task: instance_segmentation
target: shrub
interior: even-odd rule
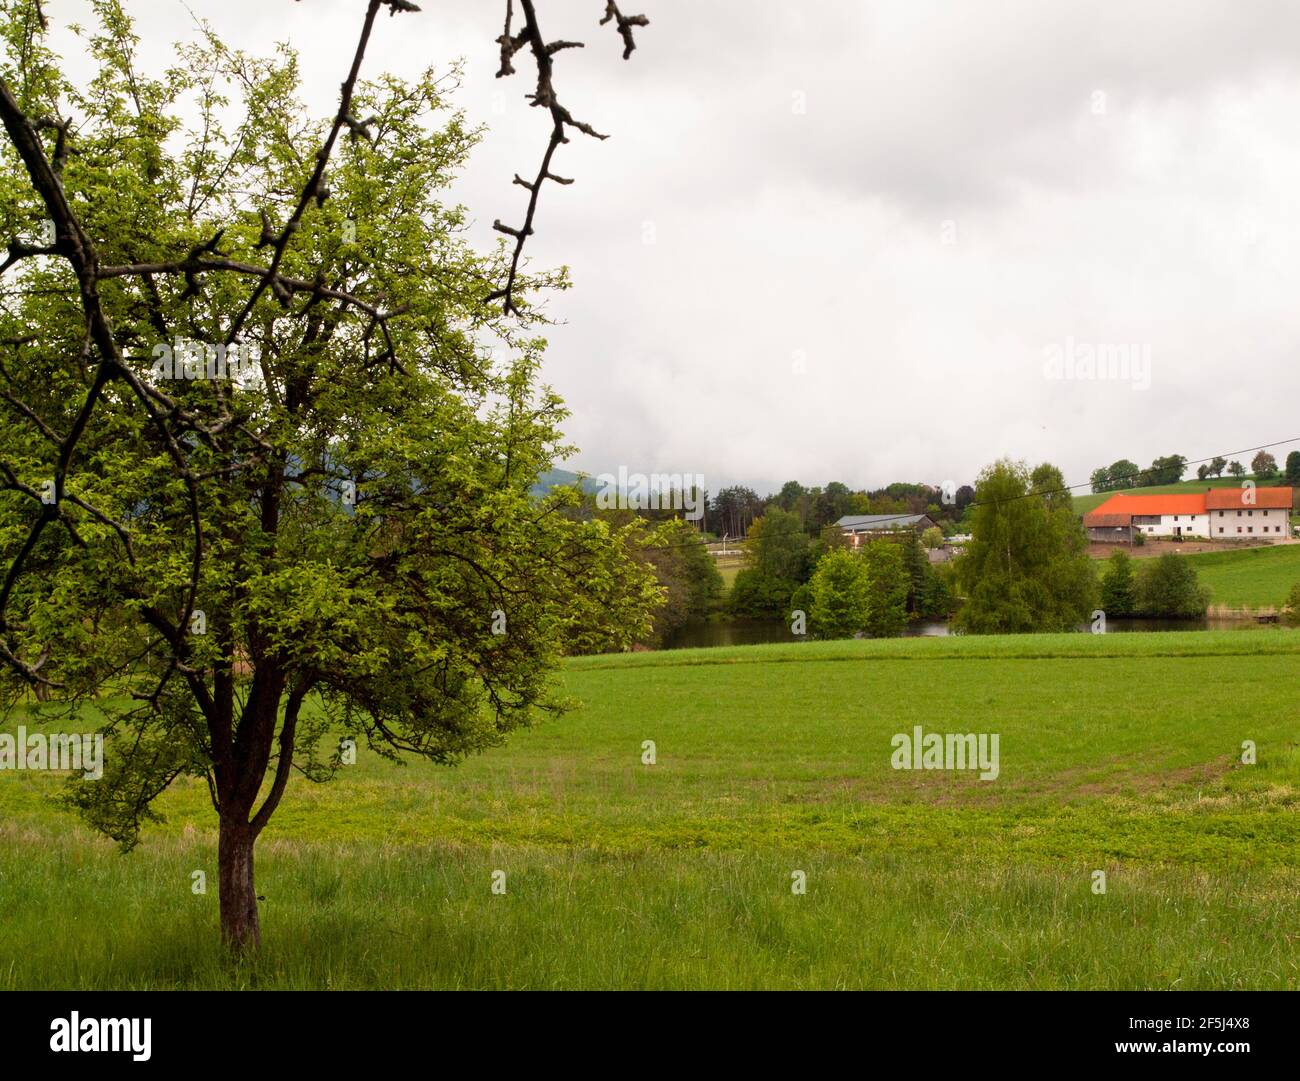
[[[866,561],[858,555],[842,549],[828,553],[820,561],[810,583],[812,602],[810,621],[818,636],[828,638],[847,638],[866,629],[870,617],[871,589]]]
[[[907,605],[911,583],[911,576],[906,566],[903,550],[895,543],[884,541],[866,545],[861,557],[865,566],[868,589],[868,618],[864,629],[873,637],[893,636],[901,633],[907,621]]]
[[[789,580],[770,577],[757,568],[744,568],[737,573],[728,601],[728,610],[735,616],[743,618],[780,618],[787,612],[791,596],[799,584]]]
[[[1131,616],[1135,609],[1135,587],[1131,556],[1121,550],[1115,550],[1108,559],[1108,567],[1102,580],[1101,589],[1101,607],[1108,617],[1120,617]]]
[[[1288,626],[1300,627],[1300,582],[1297,582],[1292,588],[1284,604],[1281,614],[1281,621]]]
[[[1200,584],[1194,569],[1186,559],[1173,554],[1168,554],[1143,562],[1136,576],[1135,613],[1142,616],[1176,618],[1193,618],[1204,616],[1209,604],[1209,590]]]

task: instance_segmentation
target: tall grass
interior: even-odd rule
[[[581,707],[451,771],[420,762],[401,769],[369,753],[325,787],[296,779],[257,850],[265,946],[257,960],[234,966],[218,947],[213,818],[202,783],[180,783],[159,802],[166,819],[126,858],[51,803],[59,779],[39,773],[0,773],[0,987],[1300,987],[1300,734],[1296,726],[1298,634],[1268,630],[1246,634],[1078,635],[800,644],[574,659],[562,678]],[[891,736],[920,724],[928,731],[999,733],[1000,776],[988,783],[969,773],[891,769]],[[806,872],[807,894],[791,893],[792,871]],[[1256,764],[1241,762],[1243,740],[1256,745]],[[1105,894],[1091,892],[1096,870],[1108,873]],[[495,870],[505,871],[506,894],[491,892]],[[656,744],[656,764],[642,764],[645,740]],[[193,893],[194,871],[206,873],[207,893]]]

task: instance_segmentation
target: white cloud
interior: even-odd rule
[[[536,265],[569,264],[577,287],[559,298],[546,377],[574,410],[568,434],[583,450],[570,464],[595,472],[618,468],[703,472],[711,489],[736,480],[765,490],[793,476],[807,483],[967,480],[999,454],[1056,462],[1073,482],[1120,455],[1144,463],[1160,453],[1200,456],[1299,434],[1295,350],[1300,333],[1291,272],[1300,231],[1293,192],[1300,189],[1300,74],[1293,50],[1300,10],[1286,2],[1050,3],[758,3],[639,0],[651,20],[628,63],[596,0],[540,1],[546,35],[587,41],[557,58],[556,86],[573,111],[613,137],[561,147],[555,168],[578,183],[546,189],[529,253]],[[547,135],[545,119],[521,100],[531,86],[525,65],[511,81],[493,79],[503,4],[445,0],[416,15],[380,19],[367,68],[408,74],[465,54],[471,67],[458,103],[493,129],[456,192],[476,216],[475,238],[489,244],[492,218],[518,219],[522,192],[509,179],[534,168]],[[300,48],[312,106],[328,115],[356,35],[357,4],[336,0],[268,4],[251,0],[188,0],[231,43],[257,49],[283,38]],[[1043,347],[1067,340],[1150,345],[1152,387],[1044,380]],[[170,62],[169,41],[188,32],[189,15],[173,0],[133,2],[148,59]],[[791,371],[795,350],[806,352],[806,374]],[[955,222],[956,244],[943,244],[944,221]],[[807,113],[793,112],[794,92],[806,94]],[[643,244],[644,222],[654,223],[655,244]]]

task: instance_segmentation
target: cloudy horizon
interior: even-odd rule
[[[569,266],[575,288],[547,301],[556,320],[543,374],[571,408],[569,470],[703,473],[710,491],[737,482],[768,493],[789,479],[872,488],[894,481],[967,482],[999,456],[1054,462],[1075,485],[1099,465],[1179,453],[1192,460],[1300,436],[1289,413],[1300,386],[1292,355],[1300,330],[1285,276],[1300,230],[1289,196],[1300,184],[1300,151],[1289,128],[1300,109],[1300,60],[1291,48],[1300,12],[1287,4],[1121,3],[825,3],[808,12],[775,3],[644,1],[623,7],[650,17],[628,62],[598,0],[558,0],[538,5],[545,36],[586,42],[557,56],[556,87],[574,114],[611,136],[605,143],[576,137],[556,154],[555,170],[577,182],[545,189],[527,254],[532,267]],[[471,238],[481,247],[496,242],[492,221],[518,222],[524,205],[513,174],[534,171],[549,132],[545,116],[526,106],[530,71],[495,80],[503,4],[453,0],[377,25],[364,73],[409,76],[464,56],[467,73],[451,104],[490,128],[454,193],[472,214]],[[231,45],[261,52],[284,40],[301,51],[305,98],[319,116],[331,116],[361,20],[354,0],[128,0],[148,66],[172,62],[166,43],[193,36],[192,11]],[[81,0],[47,0],[52,23],[87,18]]]

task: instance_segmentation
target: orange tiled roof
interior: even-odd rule
[[[1131,516],[1193,515],[1204,514],[1213,509],[1289,509],[1292,505],[1292,489],[1288,487],[1261,487],[1253,490],[1254,503],[1243,502],[1243,489],[1233,486],[1213,489],[1199,493],[1158,494],[1142,495],[1116,494],[1082,517],[1085,526],[1098,527],[1126,524]]]
[[[1094,511],[1084,515],[1084,521],[1087,526],[1096,528],[1109,527],[1113,528],[1120,527],[1128,527],[1131,523],[1131,515],[1114,513],[1100,514]]]
[[[1195,514],[1206,513],[1206,493],[1185,494],[1172,494],[1134,495],[1118,494],[1105,501],[1090,513],[1097,515],[1109,515],[1120,514],[1128,516],[1137,515],[1147,516]]]
[[[1207,494],[1207,508],[1212,509],[1238,509],[1242,508],[1271,509],[1291,509],[1293,488],[1287,487],[1258,487],[1253,490],[1254,502],[1247,502],[1245,496],[1250,490],[1237,487],[1213,488]]]

